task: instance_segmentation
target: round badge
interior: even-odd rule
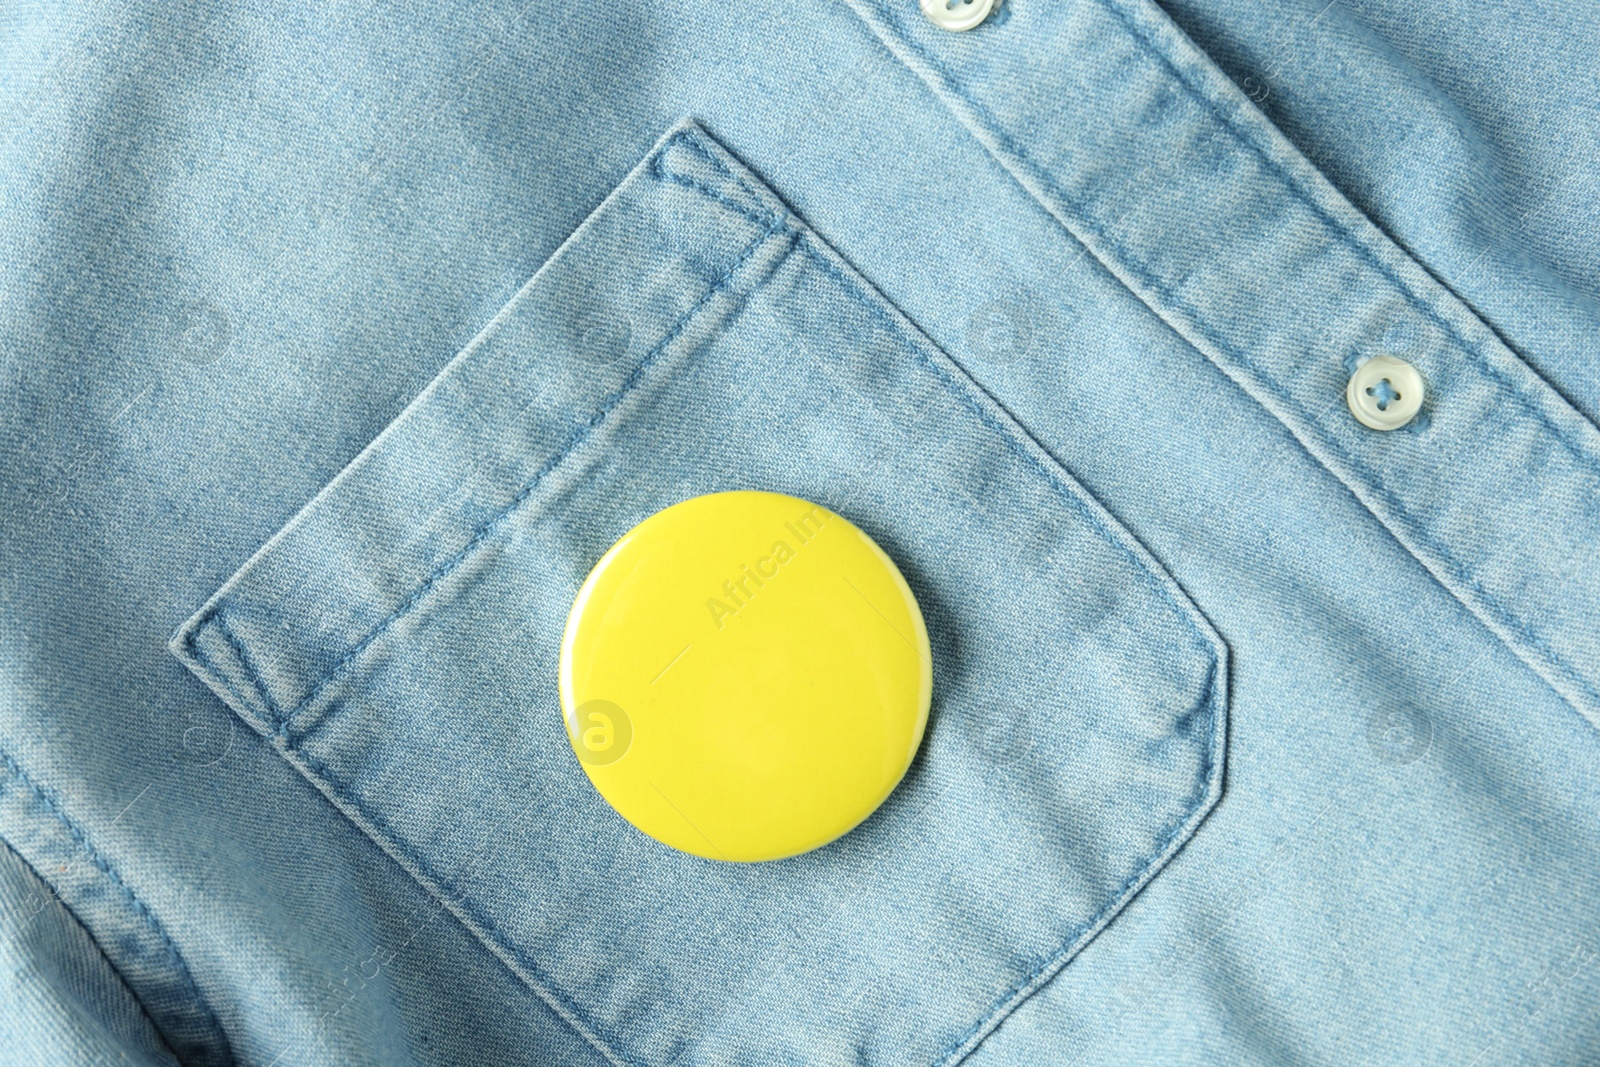
[[[847,520],[812,502],[777,493],[737,490],[692,498],[656,513],[623,536],[595,565],[574,599],[561,646],[558,683],[568,739],[595,788],[630,824],[660,842],[693,855],[732,862],[778,859],[818,848],[854,828],[878,807],[901,780],[922,739],[931,697],[931,654],[924,620],[905,578],[877,544]]]

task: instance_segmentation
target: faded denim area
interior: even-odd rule
[[[663,5],[80,3],[0,12],[0,1062],[332,1064],[1588,1064],[1600,1029],[1600,406],[1595,75],[1600,23],[1589,5],[1366,0],[1011,0],[969,34],[937,30],[911,0]],[[688,495],[737,487],[806,495],[863,527],[898,562],[926,612],[936,667],[928,737],[901,788],[861,827],[816,853],[748,867],[689,858],[637,834],[594,794],[561,731],[553,670],[564,613],[586,570],[634,522]],[[1421,416],[1392,434],[1359,426],[1343,399],[1350,372],[1379,353],[1411,362],[1429,388]]]

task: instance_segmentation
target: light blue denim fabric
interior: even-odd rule
[[[1599,18],[1588,7],[1219,0],[1010,0],[970,34],[937,30],[911,0],[671,5],[94,5],[6,10],[0,40],[0,334],[5,372],[0,559],[0,1063],[433,1064],[1588,1064],[1600,1058],[1600,208]],[[771,864],[731,865],[682,855],[638,834],[594,793],[563,736],[553,676],[561,623],[586,570],[633,523],[685,497],[737,487],[811,497],[870,532],[903,570],[927,616],[936,674],[927,738],[906,779],[876,815],[825,849]],[[1422,416],[1393,434],[1360,427],[1343,400],[1351,370],[1381,352],[1416,364],[1429,386]]]

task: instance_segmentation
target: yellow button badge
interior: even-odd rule
[[[630,530],[598,561],[578,592],[568,618],[560,654],[559,690],[569,740],[595,788],[627,821],[652,838],[685,852],[718,860],[753,861],[783,858],[820,847],[857,826],[883,802],[903,776],[921,741],[930,704],[932,677],[930,648],[923,616],[902,574],[877,544],[844,518],[805,500],[772,492],[734,491],[696,497],[665,508]]]

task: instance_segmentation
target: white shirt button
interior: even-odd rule
[[[944,29],[952,31],[970,30],[985,21],[999,5],[1002,0],[920,0],[922,11],[930,21]]]
[[[1416,416],[1423,403],[1425,391],[1421,375],[1411,364],[1390,355],[1379,355],[1368,360],[1357,368],[1349,380],[1346,392],[1347,403],[1354,417],[1365,426],[1382,431],[1394,430],[1406,425]]]

